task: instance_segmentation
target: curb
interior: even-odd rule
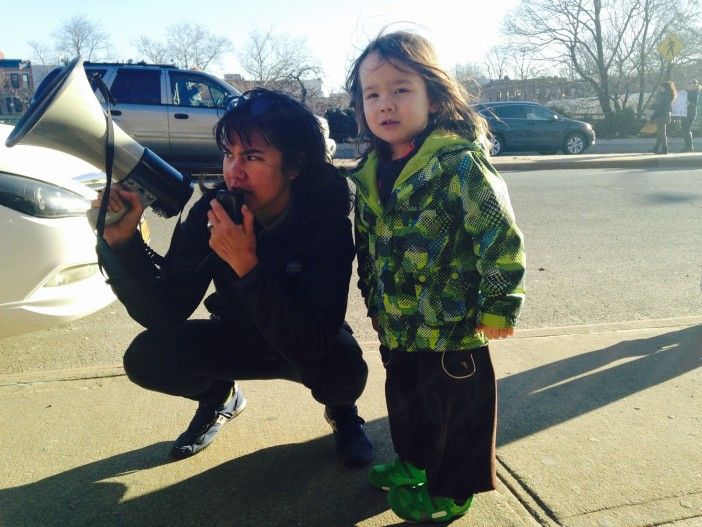
[[[673,153],[666,155],[657,155],[649,153],[632,154],[585,154],[573,156],[499,156],[491,159],[493,166],[500,171],[516,171],[574,169],[645,169],[656,168],[660,169],[679,168],[702,168],[702,153]],[[341,168],[349,168],[354,167],[358,160],[357,158],[338,158],[333,160],[334,165]]]

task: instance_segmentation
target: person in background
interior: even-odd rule
[[[698,81],[695,79],[689,80],[689,86],[687,92],[687,113],[682,122],[682,132],[685,143],[685,145],[682,152],[690,152],[694,151],[692,131],[692,126],[697,114],[697,107],[700,88]]]
[[[130,380],[145,388],[194,400],[198,406],[191,423],[172,445],[171,456],[177,460],[197,454],[209,446],[224,425],[231,421],[245,408],[246,400],[236,379],[288,379],[302,383],[325,408],[325,416],[331,425],[339,458],[348,467],[370,463],[374,450],[364,431],[355,403],[365,387],[368,367],[345,319],[354,252],[350,214],[351,202],[347,182],[327,160],[324,139],[317,119],[306,107],[285,94],[257,88],[235,99],[215,128],[216,141],[223,152],[223,182],[196,201],[183,222],[177,225],[168,251],[163,258],[146,246],[137,228],[143,209],[136,194],[117,187],[110,193],[110,208],[118,211],[126,201],[131,208],[121,220],[104,228],[104,243],[98,242],[98,255],[113,288],[132,318],[148,329],[135,338],[124,355],[124,367]],[[218,189],[241,193],[243,221],[238,225],[215,197]],[[204,300],[210,319],[189,319],[213,282],[215,291]],[[292,407],[304,403],[290,399]]]
[[[378,332],[386,375],[385,391],[392,441],[398,457],[394,461],[372,467],[369,477],[371,485],[388,491],[388,504],[397,515],[407,521],[448,521],[466,513],[476,493],[495,489],[496,382],[487,341],[512,336],[524,295],[525,254],[520,230],[516,225],[505,182],[486,158],[487,122],[470,108],[457,82],[440,68],[432,44],[414,33],[402,31],[381,35],[371,42],[355,61],[346,81],[362,137],[370,146],[351,177],[356,186],[355,220],[359,283],[374,329]]]
[[[675,84],[671,81],[666,81],[660,87],[658,93],[650,120],[656,124],[656,131],[657,137],[656,142],[651,152],[655,154],[668,154],[668,149],[667,126],[671,122],[672,108],[672,103],[676,95]]]

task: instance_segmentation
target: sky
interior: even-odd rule
[[[309,53],[318,60],[324,72],[324,91],[339,91],[344,82],[348,67],[372,37],[387,25],[392,29],[411,29],[427,37],[436,47],[442,66],[450,70],[457,64],[480,63],[489,48],[502,42],[501,23],[508,11],[516,7],[520,0],[493,0],[473,9],[469,0],[441,0],[430,2],[411,0],[396,1],[310,0],[295,2],[288,0],[268,0],[217,2],[201,2],[194,0],[100,0],[91,2],[82,0],[0,0],[0,13],[11,14],[11,19],[0,24],[0,49],[8,59],[32,60],[32,51],[27,41],[52,42],[51,33],[72,17],[80,14],[101,26],[110,36],[118,60],[141,60],[133,44],[142,35],[165,41],[167,28],[178,23],[189,22],[200,24],[216,35],[227,37],[233,44],[234,52],[226,54],[221,64],[208,69],[220,77],[225,73],[240,73],[246,77],[236,58],[237,51],[243,49],[252,30],[271,31],[275,34],[305,39]],[[207,6],[214,6],[215,10],[207,11]]]

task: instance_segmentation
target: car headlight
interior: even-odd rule
[[[98,264],[94,263],[87,264],[72,266],[68,268],[60,270],[51,275],[44,283],[41,287],[52,287],[61,286],[84,280],[91,277],[99,272]]]
[[[89,200],[77,193],[53,184],[7,173],[0,172],[0,205],[6,206],[22,213],[41,218],[55,218],[85,215],[87,210],[90,206]]]

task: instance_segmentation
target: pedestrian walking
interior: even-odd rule
[[[655,154],[668,154],[668,149],[667,126],[671,122],[672,108],[672,103],[676,96],[676,89],[673,81],[666,81],[660,87],[658,93],[650,120],[656,124],[656,133],[657,135],[656,142],[651,152]]]
[[[695,78],[689,81],[687,93],[687,112],[685,117],[682,122],[682,132],[685,143],[685,145],[682,152],[690,152],[694,151],[692,130],[692,126],[697,114],[697,107],[700,88],[698,81]]]

